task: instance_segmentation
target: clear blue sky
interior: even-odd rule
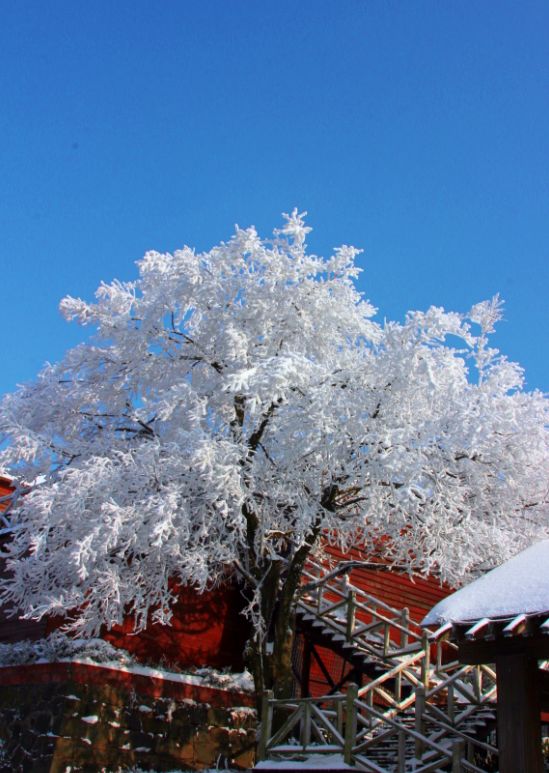
[[[309,211],[312,249],[321,253],[342,242],[363,246],[361,287],[385,317],[402,319],[406,310],[435,304],[461,311],[499,291],[506,301],[506,316],[496,340],[502,350],[525,367],[528,387],[549,390],[547,353],[549,269],[549,5],[548,1],[362,0],[89,0],[3,0],[0,12],[0,260],[2,284],[0,394],[33,377],[46,360],[55,361],[86,332],[61,320],[56,306],[65,293],[90,298],[100,280],[135,278],[134,262],[148,249],[172,250],[186,243],[204,249],[230,236],[234,224],[255,224],[264,234],[280,223],[279,213],[297,206]]]

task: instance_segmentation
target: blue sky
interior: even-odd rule
[[[438,305],[461,311],[499,291],[507,304],[495,343],[526,368],[527,387],[549,391],[547,355],[549,264],[549,4],[544,0],[465,2],[418,0],[215,0],[3,1],[0,13],[0,264],[2,281],[0,394],[33,377],[46,360],[55,361],[87,333],[62,321],[56,306],[65,293],[90,299],[100,280],[135,278],[134,262],[148,249],[172,250],[186,243],[204,249],[231,235],[234,223],[255,225],[266,235],[294,205],[309,212],[311,249],[322,254],[343,241],[363,248],[361,287],[384,317],[402,319],[407,309]]]

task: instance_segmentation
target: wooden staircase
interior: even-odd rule
[[[435,771],[486,773],[497,769],[497,748],[491,743],[495,724],[495,672],[487,666],[464,666],[455,661],[455,650],[443,629],[430,637],[408,616],[408,611],[391,608],[382,601],[349,584],[345,577],[318,578],[319,568],[314,566],[304,579],[308,583],[296,611],[296,626],[303,636],[336,653],[351,665],[361,684],[349,684],[346,691],[315,697],[305,696],[287,701],[277,700],[270,694],[265,694],[261,737],[258,754],[264,765],[270,760],[292,760],[303,766],[311,755],[339,755],[342,762],[357,769],[377,773],[429,773]]]

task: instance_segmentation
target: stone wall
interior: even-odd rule
[[[184,682],[139,674],[114,669],[75,663],[64,663],[5,668],[0,669],[0,771],[73,773],[77,771],[121,771],[134,767],[156,771],[180,769],[193,770],[224,765],[245,769],[253,766],[255,743],[255,712],[250,705],[250,696]]]

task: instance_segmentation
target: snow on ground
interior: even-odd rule
[[[252,692],[254,688],[252,675],[247,670],[241,673],[221,672],[211,668],[198,669],[190,673],[169,671],[160,667],[143,666],[138,664],[124,664],[106,661],[99,663],[90,658],[77,657],[65,660],[59,659],[55,662],[74,662],[86,665],[98,665],[137,675],[162,679],[168,681],[242,692]]]
[[[255,769],[278,769],[282,770],[286,769],[319,770],[357,770],[343,762],[342,756],[337,754],[324,755],[320,754],[315,755],[310,755],[307,759],[302,761],[290,760],[269,760],[258,763]],[[235,768],[213,768],[202,770],[201,773],[240,773]],[[125,773],[155,773],[155,770],[144,770],[140,768],[133,768]],[[168,773],[186,773],[181,770],[173,770]]]
[[[308,756],[307,759],[301,761],[291,760],[267,760],[257,763],[256,769],[286,769],[317,770],[321,769],[326,770],[357,770],[343,762],[343,757],[337,754],[327,755],[317,754]]]
[[[450,622],[465,622],[478,620],[484,618],[511,618],[521,613],[528,614],[540,614],[549,613],[549,540],[543,540],[533,545],[513,558],[438,603],[428,614],[421,623],[425,626]]]

